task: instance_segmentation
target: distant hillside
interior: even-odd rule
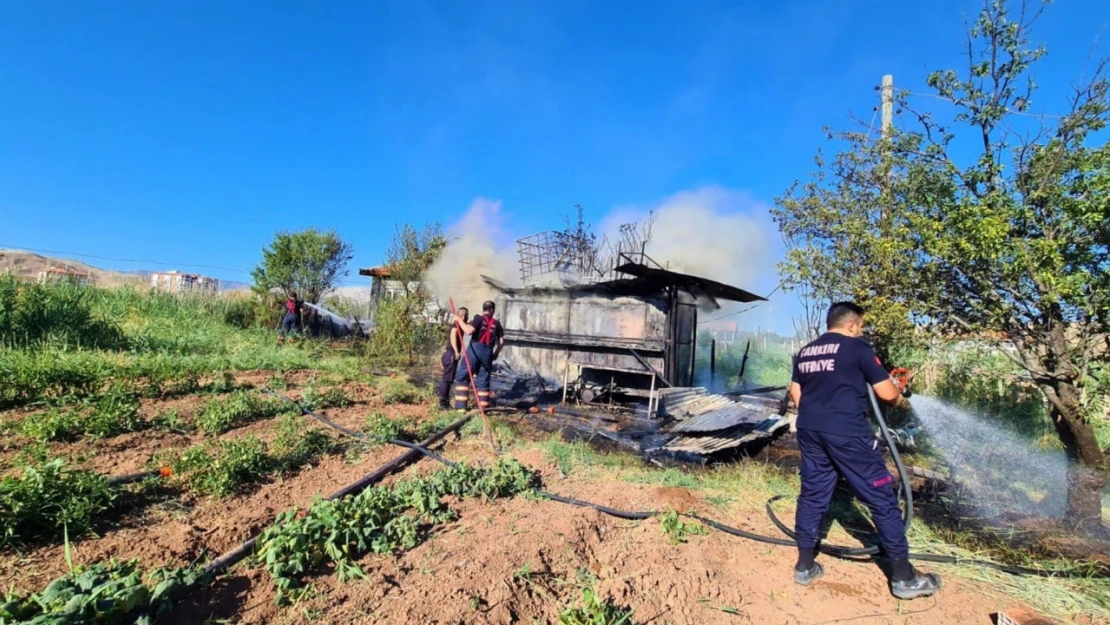
[[[109,286],[118,286],[126,284],[140,284],[146,282],[146,276],[106,270],[101,269],[76,260],[52,258],[33,253],[9,250],[0,250],[0,274],[9,274],[28,279],[37,279],[40,272],[49,269],[60,268],[89,274],[98,285]]]
[[[37,279],[40,272],[49,269],[60,268],[90,274],[97,285],[104,286],[119,286],[127,284],[149,284],[149,277],[153,270],[132,270],[118,271],[101,269],[83,262],[70,259],[54,258],[33,253],[13,250],[0,250],[0,274],[11,274],[28,279]],[[241,282],[220,280],[220,292],[250,289],[250,284]]]

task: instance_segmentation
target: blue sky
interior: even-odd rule
[[[519,235],[561,225],[559,213],[581,203],[598,223],[617,208],[654,206],[675,194],[714,185],[747,199],[722,209],[759,214],[794,180],[807,175],[825,125],[846,126],[850,112],[870,120],[882,74],[893,73],[897,86],[921,92],[929,70],[958,64],[964,19],[973,17],[980,3],[948,0],[897,3],[866,0],[759,2],[596,2],[244,1],[1,0],[0,10],[0,245],[250,270],[275,230],[334,226],[354,244],[357,253],[348,284],[361,284],[354,268],[379,263],[396,222],[455,222],[478,196],[500,200],[506,230]],[[1110,4],[1103,0],[1062,0],[1050,8],[1036,33],[1051,53],[1037,69],[1041,109],[1055,109],[1110,20]],[[222,279],[247,280],[243,272],[207,271]],[[778,234],[768,230],[768,255],[777,254]],[[143,266],[100,262],[119,269]]]

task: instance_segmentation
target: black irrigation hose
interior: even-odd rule
[[[132,483],[142,481],[148,478],[161,476],[161,469],[114,476],[106,478],[106,482],[111,485],[119,485]]]
[[[457,431],[471,419],[473,415],[466,415],[455,422],[433,434],[423,441],[423,445],[412,445],[411,450],[395,458],[371,473],[329,495],[325,500],[335,500],[355,494],[380,481],[386,476],[420,458],[420,453],[439,460],[436,455],[428,451],[426,447],[435,443],[452,433]],[[260,535],[258,534],[210,562],[203,570],[203,577],[208,578],[223,572],[252,553]]]
[[[1054,577],[1110,578],[1110,574],[1085,575],[1067,571],[1050,570],[1003,564],[982,560],[934,554],[911,553],[910,560],[947,564],[979,566],[1014,575]],[[784,524],[773,512],[772,504],[786,497],[779,494],[767,501],[766,510],[771,520],[789,539],[767,536],[735,528],[695,513],[682,513],[686,517],[694,519],[714,529],[733,536],[777,546],[796,547],[793,530]],[[543,498],[573,506],[591,509],[613,517],[628,520],[645,520],[660,515],[658,511],[630,511],[613,508],[587,501],[561,496],[536,489],[533,493]],[[821,552],[838,558],[859,561],[858,558],[886,559],[879,551],[878,547],[855,548],[846,546],[821,544],[819,548]],[[878,416],[880,428],[888,442],[901,478],[907,509],[913,505],[908,474],[891,440],[890,434],[874,396],[872,395],[873,408]],[[455,464],[421,447],[401,442],[389,441],[413,449],[449,466]],[[912,518],[912,511],[903,511],[907,527]]]
[[[909,559],[935,563],[979,566],[1014,575],[1057,577],[1109,578],[1110,574],[1101,573],[1092,575],[1078,574],[1068,571],[1048,570],[933,554],[910,553]],[[786,497],[779,495],[767,500],[766,510],[770,519],[789,539],[771,537],[735,528],[694,513],[683,514],[723,533],[771,545],[795,547],[795,533],[774,514],[771,504]],[[905,506],[903,516],[907,529],[912,521],[912,496],[908,472],[903,464],[873,392],[871,396],[872,407],[899,473]],[[535,494],[546,499],[578,507],[589,508],[610,516],[627,520],[645,520],[659,515],[657,511],[627,511],[604,506],[595,503],[536,490]],[[855,548],[845,546],[820,544],[819,551],[843,559],[867,558],[884,559],[878,547]],[[353,437],[365,439],[369,437],[363,433],[344,427],[290,399],[265,387],[264,391],[297,406],[303,414],[310,416],[340,432]],[[448,466],[456,464],[421,445],[390,438],[386,442],[410,449]],[[153,471],[121,476],[112,479],[117,483],[136,481],[159,473]],[[210,564],[206,573],[212,573],[227,568],[226,556]],[[239,548],[246,553],[253,549],[254,538]],[[457,422],[446,430],[452,431],[459,427]],[[428,440],[440,438],[438,433]]]
[[[332,421],[326,417],[308,409],[298,402],[266,387],[262,391],[283,400],[297,407],[303,415],[311,416],[320,422],[348,436],[368,440],[373,438],[365,434],[365,433],[347,428]],[[417,451],[433,459],[449,466],[456,464],[440,456],[421,445],[397,439],[386,439],[385,442]]]

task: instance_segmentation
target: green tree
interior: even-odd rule
[[[774,216],[785,236],[795,243],[781,267],[791,286],[808,285],[824,300],[857,299],[870,308],[877,336],[886,346],[907,339],[915,324],[998,343],[1001,351],[1028,372],[1046,399],[1058,435],[1069,457],[1090,468],[1107,469],[1107,454],[1099,447],[1092,424],[1096,416],[1086,393],[1105,370],[1110,316],[1110,150],[1103,132],[1110,116],[1105,60],[1086,70],[1087,80],[1076,88],[1063,115],[1036,115],[1028,110],[1036,89],[1029,69],[1046,51],[1030,44],[1030,32],[1041,12],[1025,4],[1012,11],[1003,0],[991,0],[982,11],[968,33],[966,68],[934,72],[927,78],[935,100],[943,100],[950,119],[912,108],[910,93],[897,93],[897,107],[912,126],[875,138],[863,130],[829,133],[845,147],[830,161],[818,156],[816,171],[806,183],[797,183],[778,201]],[[1068,492],[1071,518],[1098,522],[1100,507],[1097,487],[1105,475],[1075,470]]]
[[[428,291],[423,281],[424,276],[446,246],[447,241],[438,222],[419,229],[409,224],[397,227],[386,254],[386,266],[390,272],[390,279],[400,284],[401,292],[397,297],[379,299],[374,312],[375,338],[372,345],[376,356],[386,358],[403,356],[410,366],[414,364],[417,355],[434,348],[440,339],[440,323],[433,317],[438,305]]]
[[[263,260],[252,272],[255,291],[265,295],[276,287],[286,293],[295,292],[302,300],[312,303],[318,303],[323,294],[336,286],[340,279],[348,274],[347,266],[353,255],[353,247],[332,230],[324,232],[311,228],[296,232],[278,232],[269,246],[263,249]]]

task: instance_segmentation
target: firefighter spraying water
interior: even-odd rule
[[[894,486],[896,481],[887,468],[879,442],[866,419],[871,394],[896,407],[908,391],[909,372],[903,369],[886,372],[869,344],[861,340],[864,318],[864,310],[852,302],[838,302],[830,307],[827,317],[827,332],[801,350],[796,360],[789,393],[798,411],[797,440],[802,457],[801,478],[794,532],[799,554],[795,570],[795,582],[804,587],[823,575],[824,570],[816,560],[822,520],[828,510],[838,479],[844,479],[858,498],[870,509],[884,551],[891,563],[890,585],[892,593],[902,600],[932,595],[941,587],[937,574],[917,572],[910,563],[906,531],[908,518],[903,518]]]

